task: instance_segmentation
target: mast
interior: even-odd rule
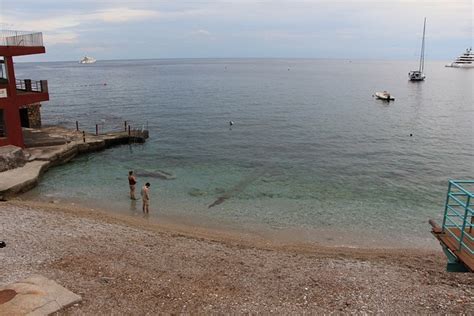
[[[426,20],[426,16],[424,19],[423,35],[422,40],[422,45],[421,49],[420,60],[419,71],[422,73],[424,69],[424,58],[425,40],[425,36]]]

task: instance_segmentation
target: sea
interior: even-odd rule
[[[473,89],[474,69],[456,69],[443,67],[449,61],[428,61],[425,66],[426,80],[422,82],[408,82],[408,72],[417,68],[417,61],[306,59],[158,59],[102,61],[87,66],[72,62],[21,63],[16,64],[16,77],[48,80],[50,100],[42,105],[43,124],[64,126],[73,129],[78,120],[80,130],[95,132],[96,123],[100,132],[123,130],[125,121],[133,128],[149,130],[150,137],[145,144],[130,144],[79,157],[67,164],[50,169],[26,198],[73,203],[136,217],[142,216],[141,203],[129,200],[127,176],[129,169],[137,172],[138,186],[151,182],[151,213],[145,220],[171,222],[189,227],[196,227],[240,232],[282,241],[351,247],[439,248],[430,231],[429,218],[441,222],[449,179],[474,179],[474,115]],[[396,99],[392,102],[377,100],[373,93],[388,90]]]

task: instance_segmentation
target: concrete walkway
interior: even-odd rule
[[[44,170],[48,167],[49,163],[48,161],[32,161],[21,167],[13,169],[0,173],[0,199],[5,195],[13,195],[19,193],[24,192],[36,186],[38,182],[40,176]]]
[[[0,288],[0,315],[49,315],[63,308],[79,302],[83,299],[81,297],[66,289],[55,282],[42,276],[36,275],[20,282],[14,283]]]
[[[43,129],[39,129],[23,128],[23,134],[26,148],[32,147],[49,146],[54,146],[58,145],[67,144],[68,138],[64,136],[51,134],[50,128]]]

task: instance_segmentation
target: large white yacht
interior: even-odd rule
[[[453,62],[450,64],[446,65],[446,67],[463,68],[473,68],[474,66],[474,53],[471,48],[467,48],[466,51]]]
[[[81,64],[92,64],[96,62],[96,59],[92,58],[93,57],[83,56],[85,57],[78,62]]]

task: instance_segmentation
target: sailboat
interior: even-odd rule
[[[408,75],[410,81],[423,81],[426,77],[424,73],[423,74],[424,66],[424,60],[425,40],[425,39],[426,18],[424,18],[424,19],[423,33],[422,42],[419,68],[418,70],[410,71]]]

